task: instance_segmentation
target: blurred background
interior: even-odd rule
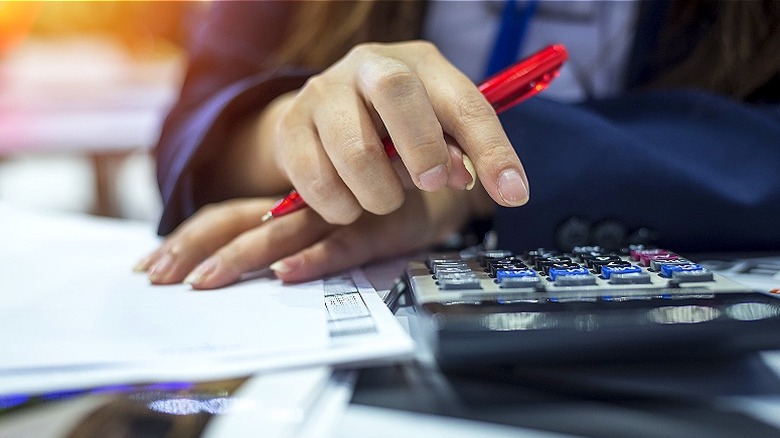
[[[185,65],[185,27],[208,7],[208,2],[175,1],[93,1],[33,2],[0,0],[0,200],[35,209],[69,211],[152,221],[156,221],[161,207],[155,181],[152,150],[165,114],[177,96]]]

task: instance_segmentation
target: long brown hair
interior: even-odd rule
[[[713,0],[688,0],[675,2],[670,9],[660,36],[660,43],[655,62],[671,67],[660,74],[651,85],[655,87],[684,86],[713,90],[742,100],[780,75],[780,2],[773,0],[751,0],[735,1]],[[691,40],[696,42],[692,47],[688,47]]]
[[[664,68],[648,86],[654,88],[679,87],[694,87],[716,91],[742,100],[776,77],[780,71],[780,0],[680,0],[673,2],[660,33],[660,43],[652,62]],[[382,42],[413,39],[419,36],[426,2],[420,0],[374,0],[340,1],[299,1],[291,29],[306,29],[306,32],[295,32],[279,50],[277,61],[317,68],[324,68],[336,61],[356,44],[367,41]]]
[[[386,42],[408,40],[419,36],[425,4],[422,0],[362,0],[352,1],[332,0],[330,1],[303,1],[298,3],[295,15],[290,24],[292,29],[305,29],[305,32],[292,32],[277,54],[278,63],[289,63],[314,68],[324,68],[338,60],[354,45],[365,42]]]

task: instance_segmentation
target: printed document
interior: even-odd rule
[[[150,224],[77,215],[35,213],[0,203],[0,267],[0,395],[73,389],[101,385],[168,380],[197,380],[226,378],[304,366],[341,364],[395,359],[411,355],[414,343],[358,271],[335,279],[290,285],[264,273],[231,287],[210,291],[195,291],[186,285],[152,286],[144,274],[130,271],[135,261],[155,248],[160,243]],[[350,312],[360,312],[360,318],[351,318]]]

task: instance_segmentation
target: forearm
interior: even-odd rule
[[[300,69],[286,69],[272,73],[263,73],[241,80],[213,93],[209,98],[195,105],[179,103],[164,124],[161,138],[156,147],[158,182],[163,200],[164,208],[159,229],[160,234],[167,234],[202,205],[224,199],[217,190],[212,186],[220,186],[225,183],[222,178],[218,179],[210,167],[227,152],[225,139],[231,138],[238,133],[238,128],[254,114],[258,114],[279,95],[298,88],[311,73]]]
[[[232,139],[243,122],[253,114],[258,114],[279,95],[300,87],[312,72],[292,65],[274,66],[268,62],[287,36],[288,21],[298,6],[296,2],[216,2],[203,20],[192,20],[192,27],[188,70],[179,98],[165,122],[156,149],[158,183],[164,207],[159,229],[160,234],[167,234],[201,206],[219,199],[217,190],[211,195],[212,186],[226,184],[224,176],[217,179],[211,177],[210,163],[219,161],[228,151],[225,139]]]
[[[277,161],[274,153],[276,121],[285,104],[292,96],[288,93],[277,98],[259,112],[250,114],[236,124],[236,126],[225,139],[224,153],[217,156],[204,167],[204,177],[213,182],[204,186],[203,196],[208,199],[223,199],[256,196],[275,196],[289,191],[292,187],[288,179],[277,165]]]

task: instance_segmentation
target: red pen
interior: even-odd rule
[[[562,65],[569,57],[564,46],[560,44],[548,46],[489,78],[477,87],[498,113],[502,112],[546,89],[552,81],[557,76]],[[261,218],[262,222],[288,214],[303,208],[307,205],[296,190],[292,190],[288,195],[280,200]],[[383,144],[387,155],[391,158],[397,157],[397,152],[390,138],[383,138]]]

